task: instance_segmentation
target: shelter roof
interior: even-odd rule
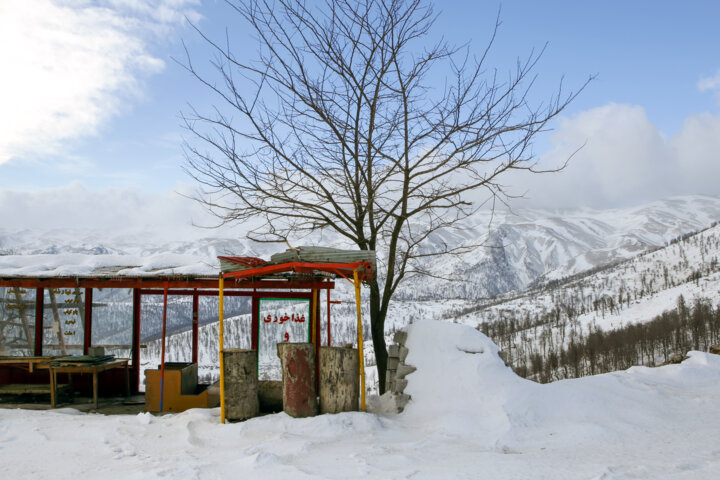
[[[375,270],[375,251],[344,250],[316,247],[299,247],[272,256],[269,262],[262,259],[251,257],[212,257],[184,254],[167,253],[150,255],[84,254],[68,253],[58,254],[0,255],[0,283],[21,279],[42,279],[56,282],[71,279],[76,280],[109,281],[103,285],[129,285],[129,279],[155,282],[171,280],[178,285],[191,286],[188,281],[209,279],[216,283],[221,268],[226,277],[236,279],[236,286],[266,280],[276,281],[305,282],[321,281],[333,275],[352,276],[353,268],[358,269],[362,281],[374,278]],[[195,282],[194,287],[204,288],[204,284]]]
[[[295,274],[321,276],[336,275],[350,279],[356,271],[361,281],[371,281],[375,279],[376,271],[376,256],[375,251],[367,250],[346,250],[323,247],[301,247],[288,249],[284,252],[272,255],[269,262],[253,257],[218,257],[224,277],[238,280],[256,278],[271,278],[279,275],[286,276]]]
[[[176,254],[160,254],[144,256],[132,255],[98,255],[76,254],[39,254],[37,255],[0,255],[0,277],[36,277],[41,278],[74,277],[112,278],[123,277],[164,277],[173,276],[216,277],[220,268],[217,259],[192,255]]]

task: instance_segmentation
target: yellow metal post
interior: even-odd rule
[[[225,398],[224,375],[224,357],[223,353],[224,347],[224,279],[221,273],[219,280],[219,353],[220,375],[220,396],[221,418],[221,423],[225,423],[226,418],[225,415]]]
[[[361,412],[366,410],[365,385],[364,358],[363,343],[363,335],[361,315],[361,296],[360,298],[361,283],[359,279],[357,270],[353,271],[355,291],[357,318],[357,334],[358,350],[359,366],[361,402]]]

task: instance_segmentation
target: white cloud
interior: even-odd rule
[[[4,67],[0,79],[0,133],[0,164],[15,157],[54,152],[63,141],[95,133],[102,123],[120,111],[124,100],[139,94],[141,78],[164,69],[164,62],[151,54],[150,43],[182,23],[185,13],[195,19],[197,14],[191,8],[198,0],[160,0],[154,1],[112,0],[101,2],[85,0],[3,0],[0,4],[0,64]]]
[[[701,77],[699,81],[697,86],[700,92],[711,92],[720,106],[720,69],[718,69],[714,76],[708,77]]]
[[[720,90],[720,69],[711,77],[701,77],[698,83],[698,89],[702,92],[713,90]]]
[[[210,227],[216,223],[216,219],[196,202],[173,191],[150,193],[134,187],[91,190],[77,182],[66,186],[32,191],[23,191],[0,189],[0,246],[2,246],[2,234],[30,230],[38,232],[63,231],[98,232],[108,238],[123,236],[150,236],[149,241],[169,241],[177,239],[193,239],[209,236],[228,235],[238,237],[239,233],[230,226],[219,230],[199,228],[195,225]],[[191,195],[194,189],[187,185],[179,185],[177,189],[185,195]]]
[[[516,193],[527,192],[527,200],[518,203],[524,206],[555,207],[590,206],[599,208],[634,204],[674,195],[689,194],[720,194],[720,120],[720,116],[706,113],[688,117],[679,132],[668,139],[648,118],[643,107],[617,104],[611,104],[583,112],[570,119],[564,119],[552,137],[553,148],[541,158],[541,165],[558,165],[578,147],[585,144],[564,171],[555,174],[535,175],[518,175],[508,181]]]

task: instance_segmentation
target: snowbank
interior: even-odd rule
[[[69,409],[41,412],[0,409],[0,478],[53,479],[100,478],[106,479],[185,478],[479,478],[615,479],[632,478],[717,478],[720,473],[720,431],[716,426],[720,413],[720,357],[694,351],[684,363],[653,369],[636,367],[628,371],[540,385],[519,378],[497,357],[497,346],[471,327],[426,320],[409,326],[407,363],[418,367],[407,379],[412,400],[401,415],[350,413],[295,420],[284,414],[270,415],[237,424],[221,425],[216,410],[193,410],[175,415],[104,416],[78,413]]]
[[[219,271],[219,264],[216,258],[174,253],[147,255],[96,255],[64,253],[60,254],[14,255],[0,255],[0,275],[21,277],[28,276],[53,277],[64,276],[142,276],[165,275],[205,275],[216,276]]]

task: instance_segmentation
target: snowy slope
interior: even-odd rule
[[[518,378],[496,356],[497,347],[471,327],[422,320],[408,329],[409,362],[418,367],[405,390],[414,396],[403,415],[348,413],[295,420],[281,413],[234,424],[219,425],[218,410],[196,410],[170,415],[107,416],[79,413],[70,409],[43,412],[0,409],[0,474],[2,478],[45,479],[151,479],[155,478],[210,479],[233,478],[387,478],[598,479],[707,479],[720,477],[720,431],[711,420],[720,416],[720,357],[694,351],[684,363],[655,369],[633,368],[628,371],[542,385]]]
[[[673,355],[683,356],[689,348],[706,349],[720,340],[717,319],[720,315],[720,224],[695,234],[688,235],[662,248],[595,271],[544,284],[523,293],[483,302],[448,314],[455,321],[477,327],[492,337],[501,346],[512,366],[525,376],[541,381],[548,381],[611,370],[634,364],[654,365],[666,361]],[[665,312],[677,313],[681,297],[689,313],[683,320]],[[648,323],[643,330],[635,326]],[[664,320],[654,321],[661,314]]]
[[[708,298],[716,304],[720,303],[720,225],[716,225],[680,241],[587,275],[579,275],[554,284],[544,285],[504,300],[497,299],[487,306],[476,307],[480,310],[477,314],[458,318],[465,324],[479,318],[484,322],[492,323],[501,318],[515,317],[536,319],[556,311],[561,323],[575,322],[588,330],[591,326],[605,330],[618,327],[624,324],[648,321],[667,310],[674,309],[681,294],[689,301],[695,298]]]

